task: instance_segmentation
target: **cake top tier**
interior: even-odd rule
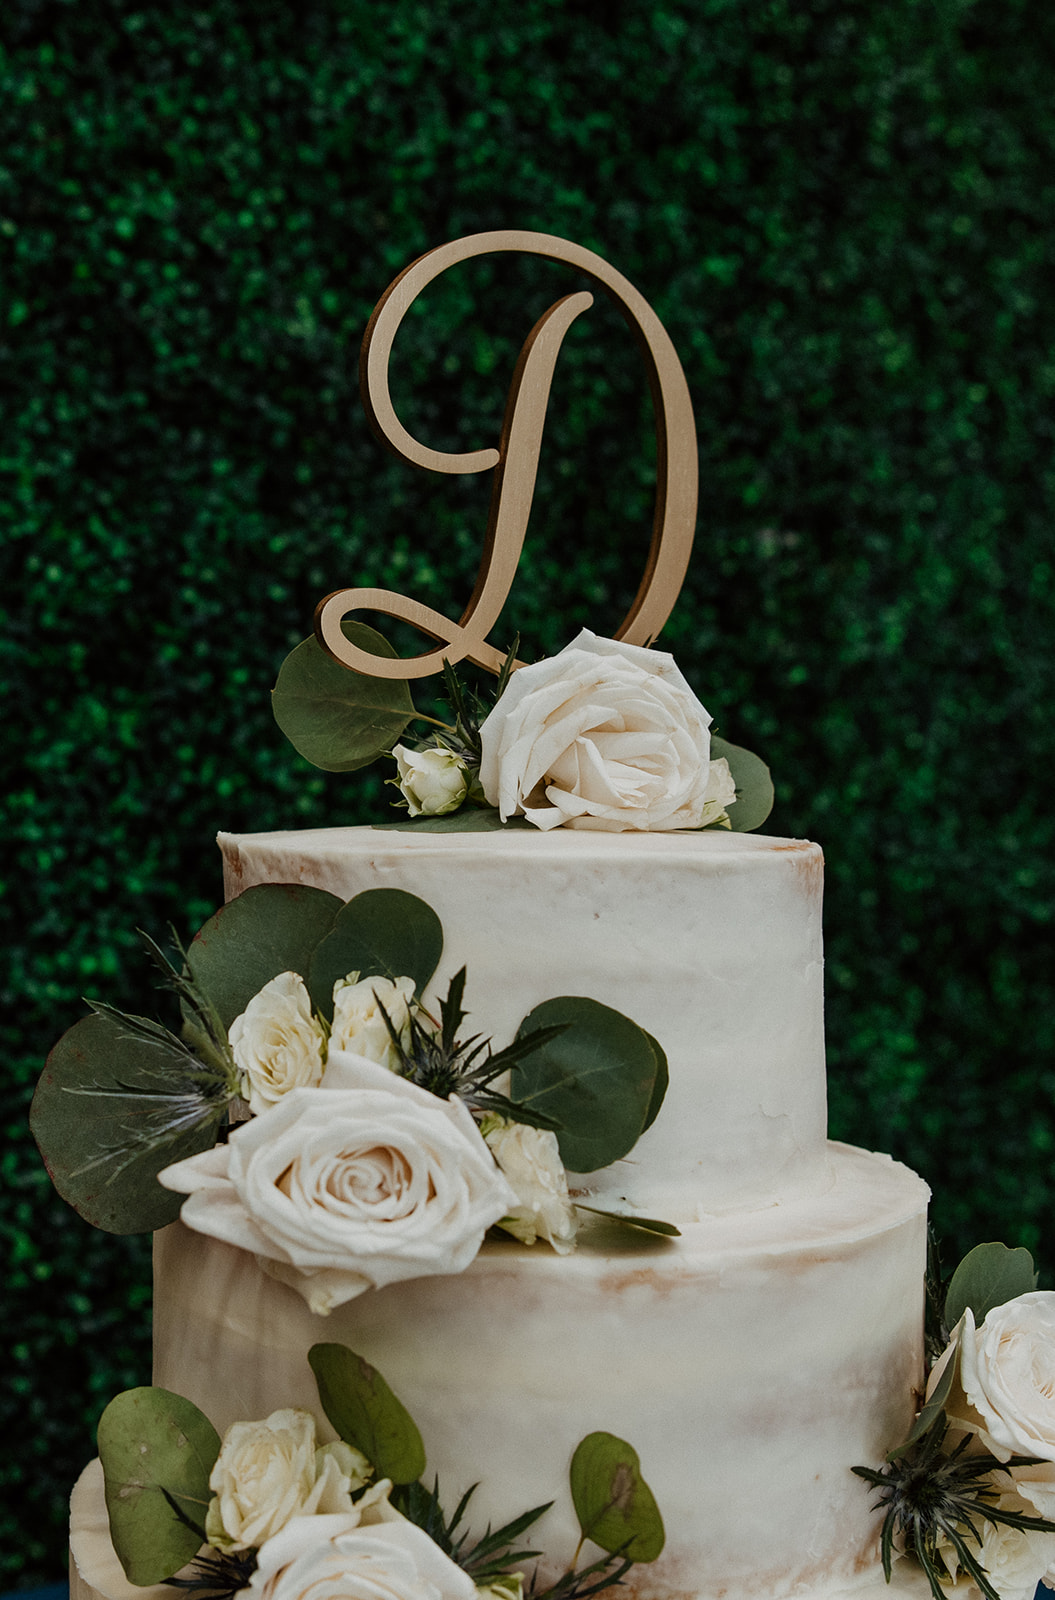
[[[382,886],[414,893],[434,909],[443,927],[444,946],[431,997],[465,965],[468,1027],[505,1046],[531,1008],[559,993],[583,996],[622,1012],[656,1038],[669,1061],[670,1087],[661,1113],[625,1160],[589,1177],[589,1188],[611,1202],[622,1200],[673,1222],[816,1191],[826,1183],[821,927],[822,855],[816,844],[719,832],[651,835],[505,829],[485,834],[439,834],[356,827],[220,837],[228,898],[260,883],[304,883],[345,898]]]

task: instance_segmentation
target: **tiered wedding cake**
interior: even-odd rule
[[[740,1600],[856,1596],[883,1584],[873,1493],[861,1483],[912,1430],[922,1401],[926,1185],[897,1162],[826,1140],[820,848],[756,834],[773,794],[761,761],[710,736],[709,719],[670,657],[651,649],[684,576],[695,517],[696,454],[689,394],[668,337],[642,297],[596,255],[542,234],[488,234],[445,247],[409,267],[382,298],[364,342],[365,401],[374,425],[405,458],[448,473],[497,469],[484,567],[461,623],[379,589],[331,595],[278,679],[275,716],[305,756],[340,771],[392,754],[414,826],[221,836],[228,907],[204,927],[172,981],[183,999],[184,1036],[104,1010],[74,1027],[53,1051],[33,1109],[37,1134],[58,1187],[88,1219],[117,1232],[157,1226],[183,1210],[156,1238],[154,1388],[128,1392],[104,1416],[97,1462],[73,1497],[73,1600],[155,1596],[206,1536],[215,1591],[261,1599],[519,1600],[521,1576],[472,1540],[557,1496],[571,1457],[575,1521],[560,1497],[528,1534],[545,1600],[583,1600],[617,1577],[641,1600]],[[657,411],[661,487],[647,575],[617,643],[584,633],[556,657],[525,667],[487,642],[511,582],[527,518],[550,379],[564,333],[592,297],[568,295],[538,320],[516,366],[500,448],[447,457],[414,442],[394,417],[386,365],[399,319],[435,273],[471,255],[515,248],[575,266],[616,298],[644,351]],[[404,681],[441,666],[467,657],[499,674],[496,704],[482,705],[448,672],[452,721],[410,746],[396,742],[417,715]],[[362,608],[398,615],[444,642],[410,664],[348,614]],[[416,1432],[397,1402],[418,1422],[447,1511],[475,1483],[468,1546],[436,1527]],[[946,1380],[912,1435],[941,1471]],[[456,1038],[462,968],[467,1031],[495,1042],[495,1063]],[[905,1561],[893,1573],[898,1591],[928,1592],[918,1568]],[[1028,1288],[1021,1262],[999,1279],[1007,1297]]]
[[[158,1237],[155,1314],[155,1382],[193,1399],[218,1427],[289,1404],[316,1405],[306,1351],[319,1338],[343,1341],[379,1367],[421,1425],[441,1484],[452,1498],[479,1479],[474,1520],[497,1522],[550,1498],[566,1472],[570,1446],[588,1430],[606,1428],[634,1442],[667,1524],[666,1552],[637,1579],[650,1596],[784,1596],[846,1585],[877,1562],[877,1521],[853,1465],[876,1461],[908,1431],[921,1372],[926,1186],[889,1158],[826,1142],[821,933],[822,853],[815,844],[746,835],[648,836],[570,832],[419,836],[356,828],[221,838],[228,896],[261,882],[304,882],[347,898],[364,889],[394,886],[420,895],[440,913],[446,941],[435,992],[465,963],[470,1024],[504,1042],[528,1009],[560,989],[620,1007],[664,1043],[671,1085],[661,1114],[627,1160],[589,1179],[599,1205],[618,1199],[680,1226],[677,1240],[587,1232],[574,1256],[489,1242],[463,1276],[417,1279],[358,1297],[319,1322],[298,1294],[261,1273],[252,1256],[174,1225]],[[555,1510],[538,1532],[545,1549],[572,1549],[574,1527]]]

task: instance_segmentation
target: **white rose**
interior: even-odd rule
[[[226,1551],[256,1548],[283,1528],[293,1517],[324,1513],[342,1513],[352,1510],[350,1490],[364,1485],[373,1471],[365,1457],[342,1442],[317,1449],[315,1420],[308,1412],[296,1408],[276,1411],[264,1421],[240,1422],[228,1428],[208,1483],[214,1494],[206,1518],[206,1535],[211,1545]]]
[[[735,803],[736,797],[735,783],[726,757],[710,760],[709,774],[699,826],[706,826],[717,823],[729,826],[728,807]]]
[[[288,971],[272,979],[249,1003],[245,1011],[231,1024],[228,1035],[234,1059],[241,1075],[240,1088],[253,1113],[260,1114],[295,1087],[318,1086],[324,1071],[324,1032],[313,1017],[308,993],[301,976]]]
[[[368,1495],[349,1516],[296,1519],[260,1549],[257,1566],[247,1589],[240,1591],[240,1600],[475,1600],[476,1590],[471,1578],[421,1529],[400,1517],[387,1503],[367,1507]]]
[[[467,796],[469,789],[469,775],[465,764],[452,752],[436,747],[415,751],[397,744],[393,749],[398,769],[398,787],[408,803],[410,816],[441,816],[457,810]]]
[[[610,831],[694,828],[701,824],[708,790],[711,719],[668,654],[597,637],[585,629],[574,641],[554,657],[517,670],[480,730],[483,750],[480,778],[487,802],[498,807],[503,820],[521,813],[542,830],[561,825]]]
[[[403,1043],[409,1043],[409,1021],[415,981],[407,976],[394,980],[381,977],[365,978],[357,982],[351,977],[335,983],[333,992],[334,1012],[330,1043],[331,1050],[347,1051],[375,1062],[394,1072],[400,1071],[401,1061],[385,1022],[382,1006]]]
[[[323,1083],[318,1089],[295,1089],[264,1113],[231,1131],[227,1143],[169,1166],[158,1175],[164,1187],[189,1194],[180,1214],[187,1226],[256,1253],[264,1269],[300,1293],[320,1316],[368,1289],[404,1279],[462,1272],[477,1254],[487,1229],[517,1203],[515,1194],[500,1173],[469,1112],[455,1097],[445,1101],[361,1057],[332,1050]]]
[[[976,1547],[971,1536],[967,1535],[968,1544],[1002,1600],[1032,1600],[1038,1584],[1050,1571],[1055,1558],[1055,1534],[1018,1529],[979,1518],[974,1519],[981,1535],[981,1547]],[[939,1541],[939,1554],[955,1583],[947,1593],[958,1598],[979,1595],[980,1591],[967,1573],[960,1570],[958,1558],[952,1545],[943,1536]],[[995,1504],[998,1508],[1032,1515],[1031,1508],[1011,1494],[999,1496]]]
[[[1028,1455],[1055,1462],[1055,1292],[1039,1291],[1023,1295],[989,1311],[979,1329],[968,1307],[956,1331],[960,1352],[959,1379],[946,1408],[951,1423],[977,1435],[984,1446],[999,1460],[1005,1461],[1013,1454]]]
[[[516,1193],[517,1205],[501,1219],[502,1228],[526,1244],[533,1245],[538,1237],[546,1239],[560,1255],[574,1251],[577,1228],[576,1214],[569,1198],[565,1171],[559,1155],[557,1140],[553,1132],[503,1120],[500,1126],[487,1133],[486,1140],[500,1168]]]

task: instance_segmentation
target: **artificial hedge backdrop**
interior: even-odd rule
[[[193,931],[220,897],[214,832],[361,821],[377,814],[378,780],[324,777],[298,760],[269,718],[268,689],[321,594],[348,583],[383,583],[456,613],[472,587],[486,513],[486,480],[419,476],[377,446],[357,405],[357,346],[372,303],[397,270],[433,243],[499,225],[551,230],[600,251],[653,301],[681,353],[698,410],[702,512],[693,572],[665,638],[725,734],[765,753],[779,782],[771,831],[820,838],[827,853],[828,1028],[833,1133],[897,1153],[929,1177],[948,1256],[990,1236],[1052,1254],[1053,1172],[1052,474],[1055,12],[1026,0],[539,0],[302,0],[5,0],[1,154],[3,715],[10,772],[4,803],[3,1268],[6,1409],[0,1458],[0,1577],[7,1586],[62,1573],[66,1493],[110,1393],[149,1376],[148,1241],[94,1235],[50,1193],[24,1124],[43,1054],[91,995],[151,1010],[135,929]],[[610,630],[626,610],[643,564],[652,485],[649,407],[637,354],[616,314],[600,304],[574,326],[559,362],[528,546],[499,639],[520,628],[528,653],[554,651],[583,623]],[[443,449],[493,443],[516,349],[541,308],[581,283],[556,265],[493,258],[450,273],[420,301],[397,346],[395,402],[412,430]]]

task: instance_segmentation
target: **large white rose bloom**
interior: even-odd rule
[[[408,1042],[410,1009],[414,993],[414,979],[403,976],[394,981],[383,977],[369,977],[355,982],[354,977],[336,982],[333,992],[334,1014],[329,1049],[350,1052],[375,1062],[394,1072],[400,1071],[401,1061],[385,1022],[383,1007],[402,1042]]]
[[[325,1035],[313,1016],[310,999],[302,977],[293,972],[283,972],[267,983],[230,1026],[228,1038],[239,1074],[241,1092],[255,1115],[276,1103],[293,1088],[317,1086],[323,1077],[325,1054]]]
[[[351,1489],[364,1486],[373,1472],[364,1455],[342,1442],[317,1447],[315,1418],[304,1410],[291,1408],[274,1412],[265,1420],[234,1423],[227,1431],[208,1483],[214,1494],[206,1516],[206,1536],[212,1545],[227,1552],[256,1548],[275,1535],[294,1517],[352,1511]]]
[[[500,1125],[486,1134],[486,1141],[501,1169],[516,1193],[518,1203],[501,1221],[502,1228],[525,1244],[532,1245],[540,1237],[548,1241],[557,1253],[564,1255],[574,1250],[577,1230],[576,1213],[569,1197],[565,1170],[560,1158],[556,1135],[552,1131],[538,1129],[503,1119]]]
[[[702,825],[708,789],[711,720],[669,654],[600,638],[586,630],[555,656],[514,671],[505,691],[481,727],[482,757],[480,780],[487,802],[498,807],[503,819],[522,814],[543,831],[560,825],[608,831],[690,829]]]
[[[260,1549],[257,1568],[247,1588],[239,1591],[239,1600],[475,1600],[476,1589],[471,1578],[448,1557],[423,1530],[403,1519],[384,1500],[372,1503],[376,1491],[369,1492],[349,1516],[297,1518]]]
[[[1017,1453],[1055,1462],[1055,1291],[1039,1291],[1023,1295],[989,1311],[979,1329],[968,1307],[956,1332],[960,1353],[959,1378],[946,1408],[952,1426],[977,1434],[983,1445],[1002,1462]],[[1024,1478],[1029,1478],[1031,1469],[1023,1469]]]
[[[321,1088],[292,1090],[279,1104],[232,1131],[227,1143],[167,1167],[158,1176],[164,1187],[189,1194],[180,1214],[187,1226],[255,1253],[265,1271],[296,1289],[321,1316],[371,1287],[420,1276],[463,1272],[477,1254],[486,1231],[516,1204],[516,1195],[500,1172],[467,1109],[454,1097],[443,1100],[359,1056],[332,1051]]]

